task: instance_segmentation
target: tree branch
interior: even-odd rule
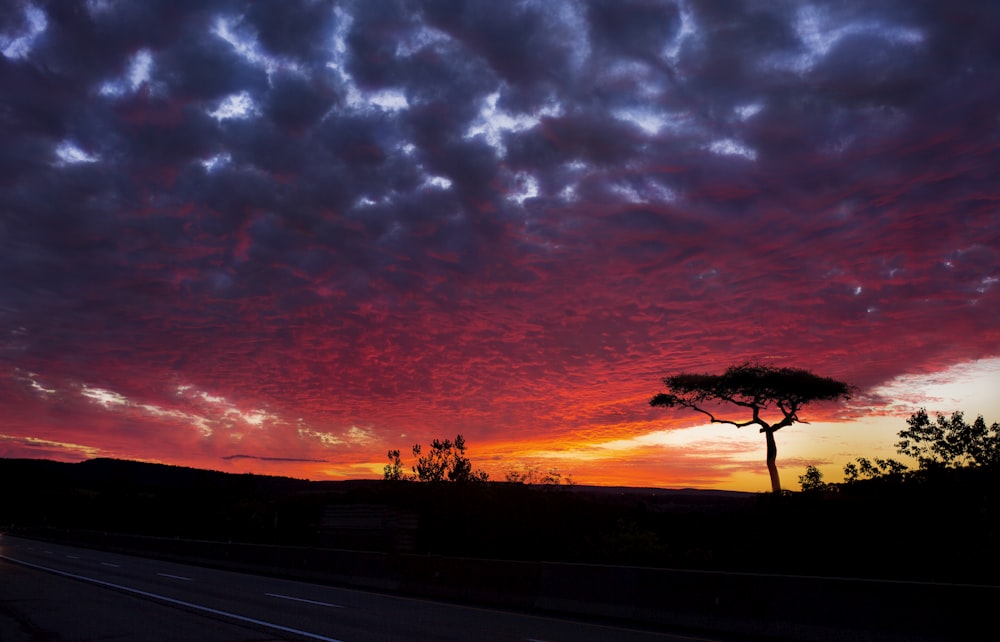
[[[739,428],[754,424],[760,424],[762,423],[757,416],[756,408],[755,407],[754,418],[748,421],[741,422],[725,419],[718,419],[710,412],[690,402],[685,402],[681,400],[679,404],[709,416],[711,423],[723,423],[732,425]]]
[[[788,401],[787,408],[785,400],[780,400],[775,403],[783,415],[783,419],[772,426],[770,430],[775,431],[799,421],[797,417],[797,412],[799,405],[795,400]]]

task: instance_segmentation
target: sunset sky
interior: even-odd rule
[[[378,478],[389,450],[463,433],[475,464],[501,480],[507,471],[556,470],[586,484],[767,490],[763,437],[751,429],[705,425],[701,414],[648,407],[664,376],[686,371],[715,372],[746,360],[805,368],[858,386],[851,403],[807,408],[800,416],[811,422],[778,432],[778,462],[786,488],[812,463],[836,481],[850,458],[892,455],[896,434],[918,407],[1000,421],[1000,7],[994,0],[849,2],[634,0],[243,2],[234,0],[0,1],[0,456],[78,461],[102,456],[315,479]]]

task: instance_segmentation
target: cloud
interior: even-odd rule
[[[347,470],[348,458],[375,460],[404,433],[423,440],[460,431],[474,444],[628,439],[660,430],[665,419],[644,405],[666,373],[687,370],[712,371],[761,354],[847,380],[870,392],[890,382],[996,356],[1000,348],[997,195],[998,13],[992,3],[802,3],[560,2],[284,3],[272,6],[224,0],[197,4],[86,5],[13,3],[0,23],[0,274],[0,337],[0,381],[8,394],[9,435],[80,444],[126,456],[209,462],[236,451]]]
[[[300,459],[292,458],[270,457],[264,457],[242,454],[235,454],[222,457],[223,460],[231,461],[234,460],[251,460],[265,462],[288,463],[324,463],[329,460],[317,459]]]

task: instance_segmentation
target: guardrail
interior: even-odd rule
[[[10,534],[242,571],[439,599],[616,620],[646,625],[705,630],[778,639],[811,640],[929,640],[986,639],[983,632],[994,628],[993,610],[1000,601],[1000,586],[797,576],[541,562],[527,562],[187,540],[84,531],[21,529]]]

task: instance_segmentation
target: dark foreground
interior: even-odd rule
[[[1000,474],[994,469],[931,471],[908,479],[897,477],[784,496],[649,489],[554,488],[507,484],[435,484],[368,482],[322,483],[105,460],[76,464],[0,459],[0,523],[8,532],[55,542],[289,579],[526,612],[585,618],[672,631],[711,632],[771,639],[981,639],[1000,595],[996,570],[1000,556]]]
[[[101,549],[68,548],[52,542],[0,537],[0,555],[34,569],[73,574],[76,581],[123,583],[118,577],[141,581],[132,588],[161,596],[165,589],[191,588],[196,577],[216,576],[209,593],[227,608],[210,606],[229,613],[240,613],[229,599],[240,599],[244,586],[273,586],[268,591],[252,590],[249,603],[255,610],[265,607],[259,594],[275,593],[339,607],[355,593],[343,587],[380,587],[383,601],[391,605],[404,596],[428,597],[478,607],[469,612],[500,613],[489,606],[559,618],[572,617],[602,623],[601,632],[633,627],[664,632],[684,632],[682,637],[787,640],[978,640],[992,623],[992,609],[1000,595],[1000,587],[991,586],[675,570],[615,566],[513,562],[412,555],[390,556],[375,553],[234,544],[65,532],[62,537],[82,537]],[[381,631],[382,638],[359,635],[353,639],[513,639],[500,635],[483,637],[484,631],[504,631],[502,622],[464,638],[466,631]],[[310,581],[309,593],[279,593],[292,577]],[[139,550],[159,561],[138,560],[106,552],[110,548]],[[284,580],[216,573],[203,567],[247,570]],[[578,632],[565,636],[522,638],[539,640],[592,639]],[[407,611],[389,605],[381,616],[372,610],[375,620]],[[405,617],[423,621],[432,612],[419,610]],[[168,559],[194,561],[198,566],[167,564]],[[190,600],[168,592],[166,599]],[[345,613],[325,611],[331,618]],[[268,621],[282,623],[284,615]]]
[[[679,642],[683,640],[724,640],[716,636],[678,636],[623,627],[441,603],[197,567],[4,536],[0,538],[0,639],[9,642],[36,640],[139,640],[151,642],[180,640],[219,641],[301,640],[352,641],[519,641],[532,640],[594,642],[617,640],[624,642]]]

